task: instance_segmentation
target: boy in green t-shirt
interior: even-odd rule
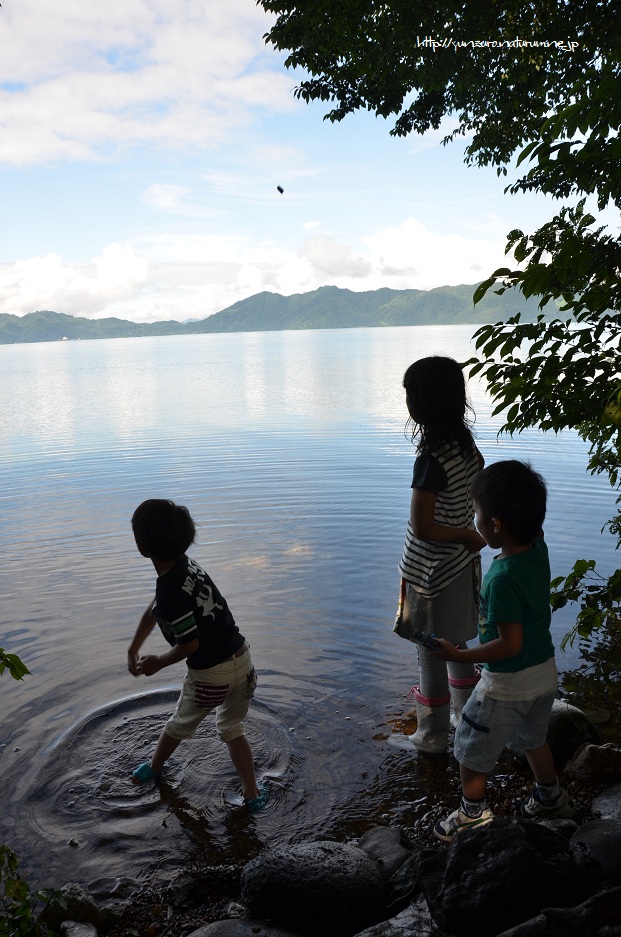
[[[482,584],[478,646],[460,649],[438,637],[439,647],[430,650],[439,659],[460,662],[478,662],[483,664],[481,679],[465,706],[455,734],[454,755],[459,762],[462,791],[461,807],[433,827],[436,837],[449,843],[460,830],[482,825],[494,819],[485,799],[486,782],[507,742],[524,751],[536,781],[534,790],[521,806],[523,816],[534,819],[546,817],[571,817],[575,811],[569,796],[559,786],[552,754],[545,737],[557,688],[557,672],[550,632],[550,567],[542,530],[546,507],[546,486],[542,477],[521,461],[504,461],[493,464],[476,475],[472,487],[476,527],[489,546],[502,551],[493,560]]]

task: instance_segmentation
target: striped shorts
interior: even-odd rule
[[[216,714],[216,731],[222,741],[229,742],[245,734],[244,722],[256,685],[257,679],[250,654],[250,648],[246,643],[240,656],[234,656],[211,668],[200,670],[189,667],[183,682],[181,693],[175,710],[165,726],[166,733],[174,739],[184,739],[192,737],[205,717],[215,710]]]
[[[555,692],[548,692],[532,700],[524,701],[500,700],[484,696],[480,700],[475,690],[464,706],[455,734],[453,753],[458,762],[474,772],[491,774],[503,750],[510,741],[512,749],[527,751],[539,748],[545,743]]]

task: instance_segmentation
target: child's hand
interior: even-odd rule
[[[163,668],[157,655],[148,655],[140,658],[138,661],[138,672],[146,676],[150,676],[153,675]]]
[[[440,643],[440,647],[430,647],[429,650],[437,659],[445,661],[459,661],[459,648],[454,646],[444,638],[437,637],[436,641]]]
[[[140,675],[139,664],[138,665],[139,659],[137,651],[128,650],[128,669],[131,674],[136,677]]]
[[[468,534],[463,543],[469,553],[477,553],[487,545],[486,542],[476,530],[472,529],[468,529]]]

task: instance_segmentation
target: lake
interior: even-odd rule
[[[447,766],[394,748],[390,736],[406,723],[412,707],[404,697],[416,678],[416,649],[392,634],[414,450],[404,431],[407,416],[401,379],[411,360],[433,353],[469,358],[473,326],[221,334],[0,346],[0,397],[4,422],[0,445],[2,647],[21,656],[33,674],[17,685],[6,673],[1,677],[0,838],[18,852],[35,884],[59,885],[68,880],[111,884],[127,874],[142,881],[192,861],[245,860],[267,845],[344,835],[377,822],[423,823],[434,778]],[[267,810],[254,818],[229,805],[237,793],[236,777],[208,718],[197,738],[179,747],[161,788],[136,789],[129,781],[130,770],[148,755],[175,700],[184,664],[138,680],[126,671],[126,649],[154,587],[154,569],[135,549],[129,521],[134,508],[147,497],[169,497],[188,506],[198,525],[198,540],[190,552],[214,577],[251,645],[260,682],[247,725],[260,776],[267,778],[274,794]],[[586,475],[586,447],[574,433],[551,436],[534,431],[500,440],[483,384],[473,381],[468,388],[477,416],[475,435],[486,461],[527,457],[548,481],[550,496],[546,529],[554,575],[567,572],[577,557],[595,558],[605,572],[615,567],[614,539],[600,528],[614,511],[614,496],[604,480]],[[571,608],[552,617],[556,644],[572,624]],[[575,663],[574,652],[558,656],[561,670]],[[165,648],[155,633],[147,646],[155,653]]]

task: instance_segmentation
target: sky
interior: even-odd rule
[[[398,140],[388,134],[392,124],[365,111],[335,125],[322,119],[327,106],[298,102],[292,91],[303,76],[284,67],[284,57],[262,39],[272,20],[253,0],[111,0],[105,3],[64,0],[3,0],[0,16],[0,312],[19,316],[43,309],[91,318],[114,316],[140,322],[201,319],[263,290],[290,295],[332,285],[356,291],[383,288],[425,290],[446,284],[477,283],[505,263],[505,236],[516,227],[530,232],[552,215],[552,204],[540,195],[504,195],[508,180],[491,170],[464,166],[462,141],[440,145],[454,125],[449,118],[439,131]]]

